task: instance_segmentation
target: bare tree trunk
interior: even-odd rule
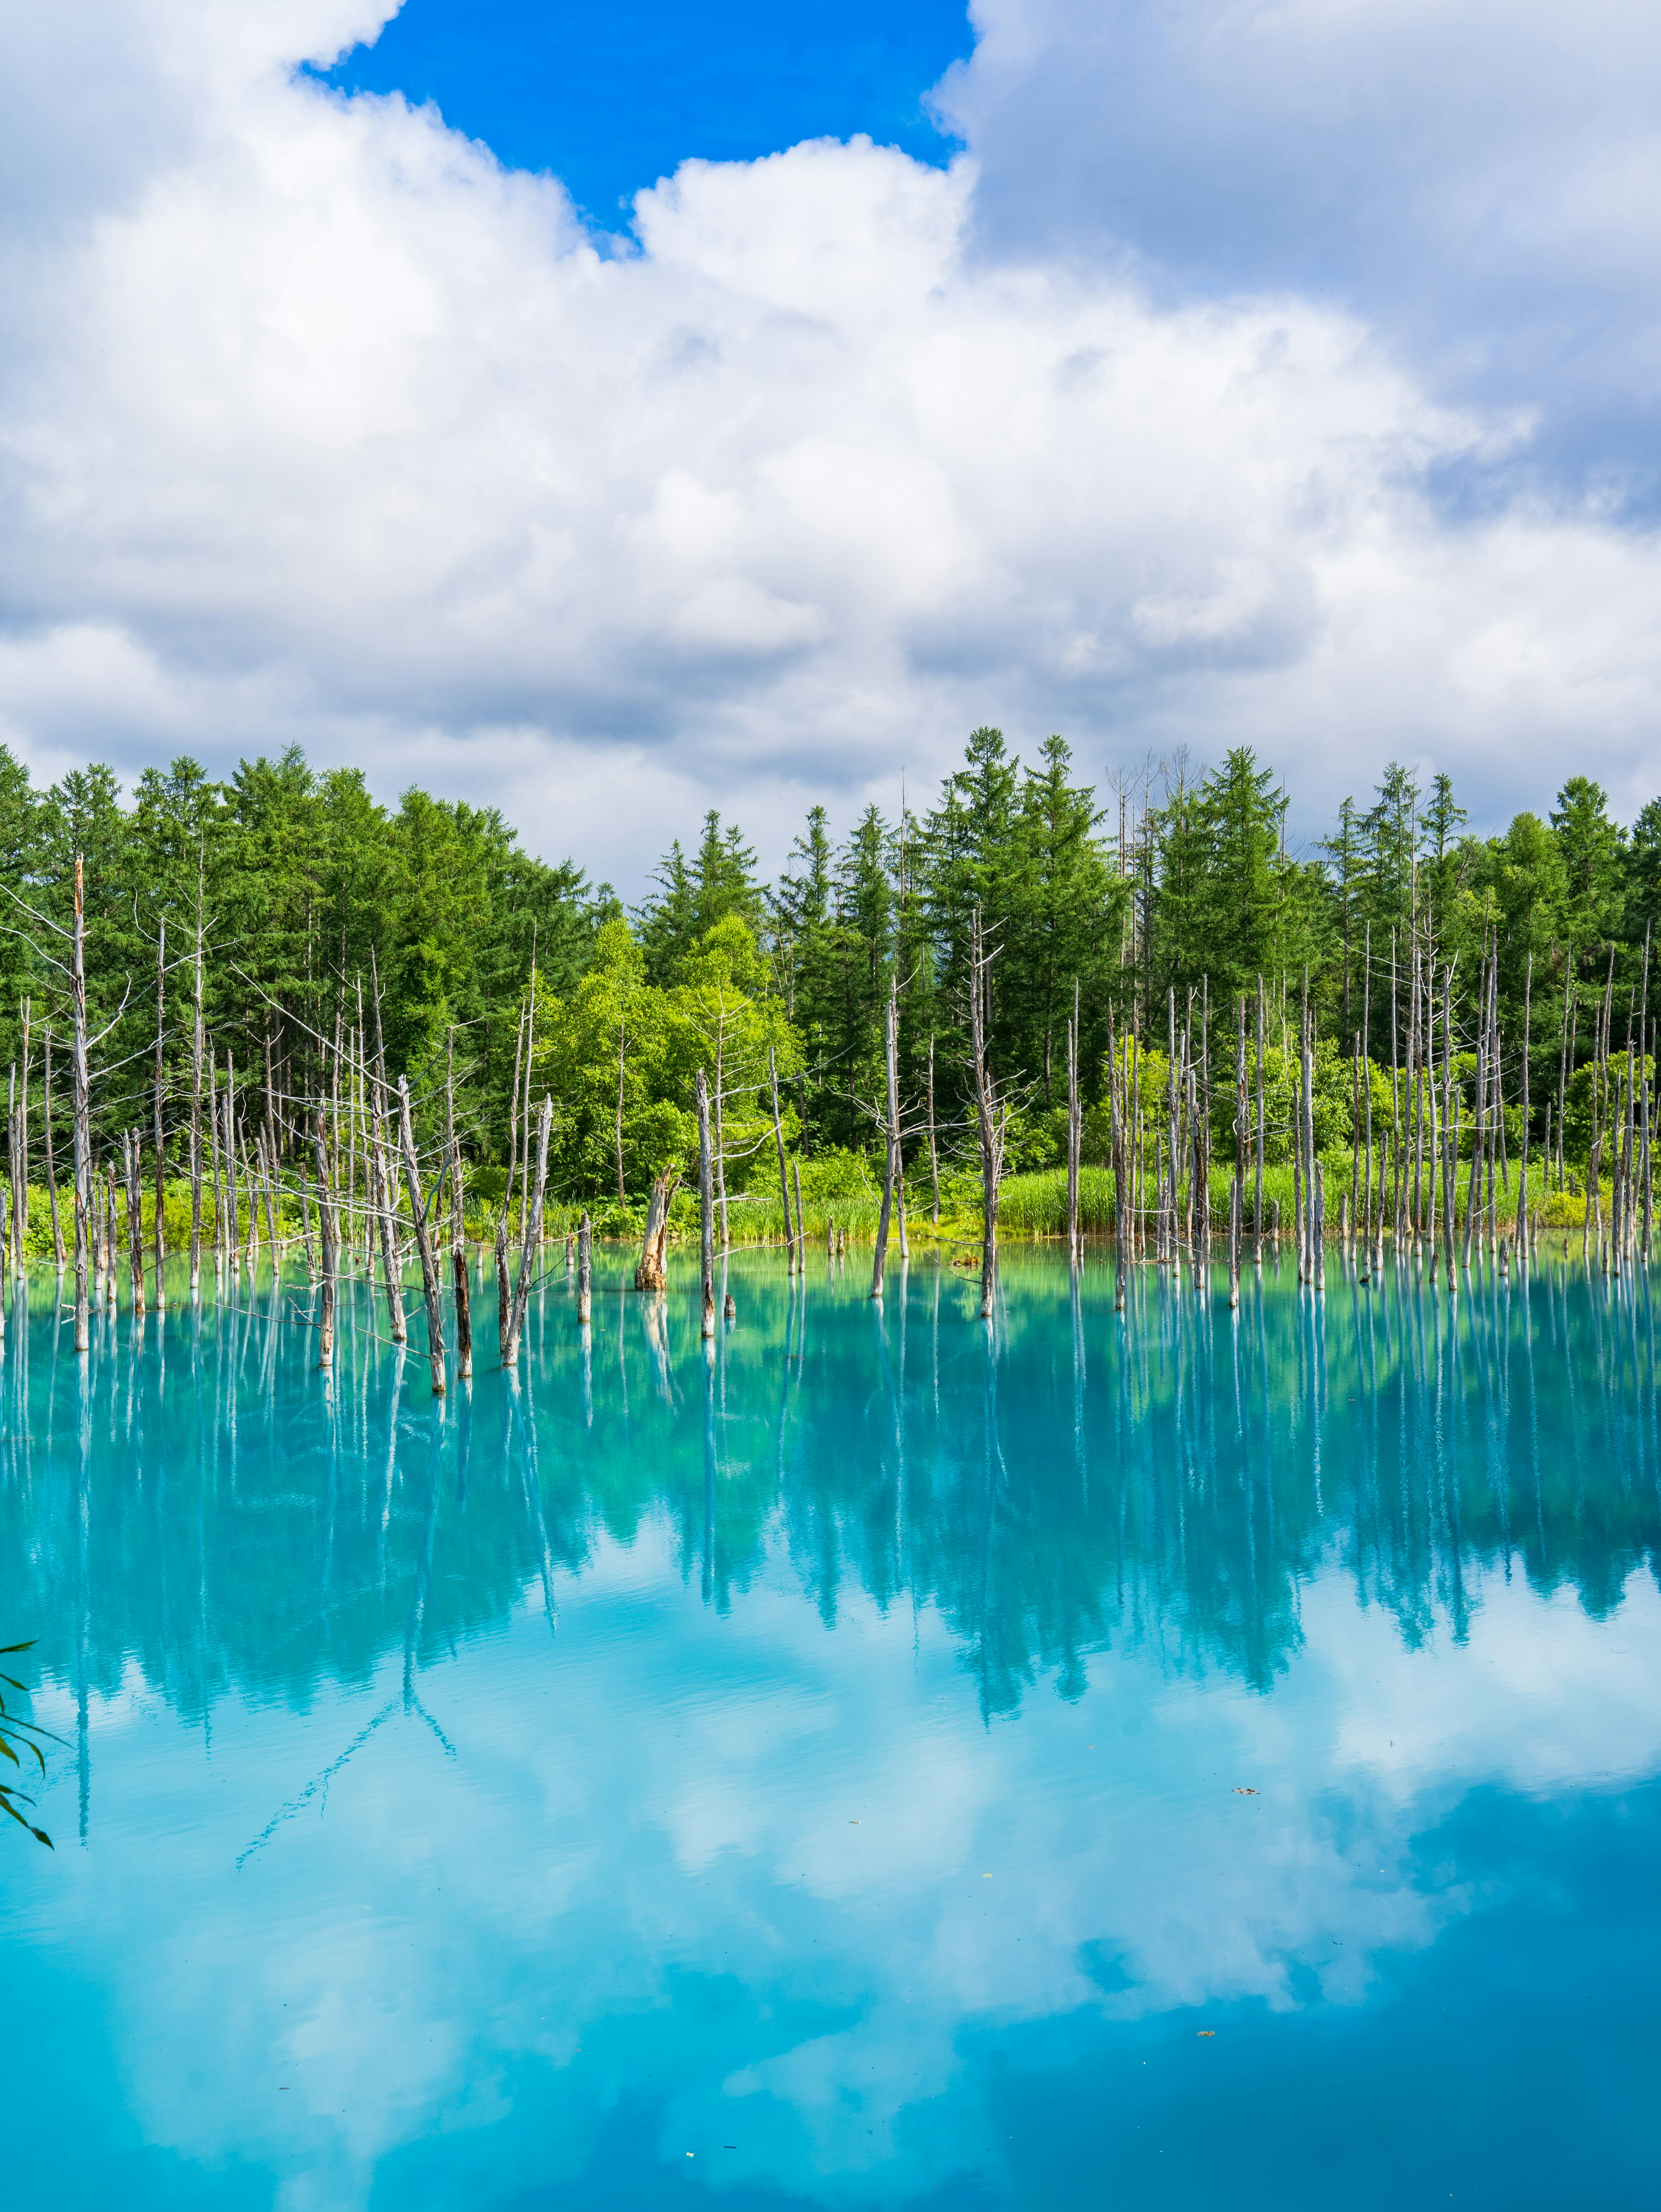
[[[783,1209],[788,1274],[794,1274],[796,1266],[796,1248],[791,1222],[790,1194],[782,1125],[775,1049],[770,1042],[768,1056],[773,1121]]]
[[[203,921],[199,878],[192,1011],[192,1096],[189,1142],[192,1189],[192,1222],[190,1251],[190,1291],[193,1301],[199,1297],[200,1285],[203,1202],[202,1083],[205,1042],[203,1006]]]
[[[990,1320],[994,1313],[997,1245],[997,1212],[1004,1131],[987,1056],[986,1018],[990,964],[985,951],[980,907],[977,903],[971,925],[970,1001],[972,1058],[983,1176],[983,1243],[980,1312],[983,1319]]]
[[[666,1284],[665,1255],[669,1224],[670,1205],[679,1181],[678,1172],[665,1171],[654,1179],[650,1194],[640,1261],[637,1265],[634,1279],[636,1291],[648,1293],[662,1292]]]
[[[80,1355],[89,1349],[88,1266],[91,1252],[93,1193],[89,1117],[89,1089],[84,965],[84,892],[82,854],[76,853],[74,863],[74,896],[70,985],[73,1025],[72,1062],[76,1232],[75,1351]]]
[[[896,1189],[899,1149],[897,1065],[897,981],[892,981],[886,1019],[885,1049],[886,1092],[886,1152],[885,1180],[875,1248],[871,1297],[879,1301],[883,1295],[886,1252]]]
[[[224,1198],[222,1167],[221,1121],[217,1087],[216,1050],[208,1056],[209,1099],[208,1123],[210,1139],[214,1216],[214,1240],[216,1291],[220,1284],[225,1256],[224,1233]]]
[[[228,1048],[226,1087],[222,1106],[223,1123],[223,1146],[226,1165],[227,1206],[227,1235],[226,1255],[228,1267],[234,1277],[238,1271],[240,1223],[236,1166],[234,1057]]]
[[[1114,1231],[1116,1279],[1115,1298],[1116,1312],[1124,1312],[1129,1226],[1126,1163],[1119,1058],[1113,1009],[1110,1001],[1108,1028],[1108,1060],[1110,1164],[1114,1181]]]
[[[320,1101],[316,1108],[313,1131],[314,1158],[318,1185],[321,1262],[319,1309],[319,1367],[326,1370],[332,1369],[335,1331],[338,1253],[325,1108]]]
[[[44,1074],[43,1118],[46,1172],[52,1222],[55,1266],[60,1279],[65,1268],[66,1253],[59,1208],[52,1116],[51,1050],[52,1042],[50,1025],[44,1031],[45,1070]]]
[[[495,1255],[497,1296],[498,1340],[499,1359],[505,1364],[507,1359],[511,1320],[511,1294],[508,1262],[508,1218],[510,1196],[505,1192],[496,1225]]]
[[[523,1225],[519,1268],[514,1287],[505,1364],[515,1366],[528,1300],[532,1270],[540,1242],[541,1218],[547,1178],[547,1161],[552,1117],[551,1097],[545,1096],[539,1115],[537,1166],[533,1196]]]
[[[391,1169],[385,1125],[386,1079],[384,1055],[379,1052],[370,1135],[371,1170],[374,1179],[372,1199],[378,1218],[390,1336],[396,1344],[406,1342],[407,1332],[402,1292],[402,1269],[399,1258],[395,1179]]]
[[[419,1166],[414,1140],[407,1078],[400,1076],[399,1082],[399,1130],[405,1176],[411,1208],[415,1236],[422,1273],[429,1332],[429,1374],[434,1395],[443,1395],[447,1387],[441,1298],[427,1211],[423,1198]]]
[[[274,1282],[280,1274],[281,1256],[277,1207],[277,1165],[274,1150],[263,1139],[259,1142],[257,1164],[259,1170],[265,1208],[268,1237],[272,1258]]]
[[[519,1167],[520,1145],[520,1109],[525,1044],[525,1008],[521,1002],[517,1026],[513,1089],[510,1103],[509,1135],[509,1152],[503,1200],[504,1207],[511,1208],[514,1184]]]
[[[1265,1003],[1263,981],[1260,973],[1257,977],[1256,1048],[1256,1133],[1254,1206],[1254,1264],[1261,1267],[1262,1251],[1263,1207],[1262,1203],[1265,1156],[1265,1129],[1266,1114],[1264,1057]]]
[[[1646,1267],[1651,1259],[1652,1215],[1652,1138],[1650,1112],[1653,1030],[1647,1018],[1651,933],[1650,925],[1646,923],[1640,1002],[1640,1062],[1642,1127],[1641,1132],[1641,1257]]]
[[[527,1217],[531,1097],[532,1093],[534,1042],[536,964],[533,958],[530,976],[526,1015],[522,1124],[524,1135],[521,1164],[521,1234]],[[541,1230],[539,1207],[537,1231],[539,1246]]]
[[[247,1218],[242,1257],[252,1286],[259,1247],[259,1188],[256,1173],[247,1146],[247,1120],[246,1115],[242,1119],[239,1139]]]
[[[592,1225],[589,1213],[586,1208],[581,1217],[578,1233],[577,1317],[580,1326],[586,1328],[591,1323],[592,1306]]]
[[[714,1200],[709,1088],[703,1070],[699,1068],[697,1078],[697,1113],[699,1137],[699,1173],[702,1282],[701,1334],[705,1340],[713,1338],[715,1332],[715,1310],[713,1253],[714,1234]]]
[[[118,1268],[119,1240],[117,1212],[118,1205],[116,1180],[113,1166],[104,1176],[101,1194],[104,1209],[100,1270],[104,1299],[108,1310],[113,1315],[118,1306]]]
[[[458,1340],[458,1375],[465,1379],[472,1377],[472,1344],[470,1300],[465,1246],[465,1201],[460,1150],[456,1131],[453,1066],[454,1026],[451,1024],[447,1039],[447,1144],[445,1158],[449,1187],[451,1267]]]
[[[713,1096],[714,1166],[721,1224],[721,1245],[723,1254],[730,1249],[730,1230],[727,1194],[725,1175],[724,1126],[724,1018],[717,1033],[716,1048],[715,1083]]]
[[[1076,1268],[1082,1257],[1080,1212],[1080,1182],[1081,1145],[1081,1120],[1078,1079],[1080,989],[1075,977],[1074,1009],[1067,1036],[1068,1099],[1068,1234],[1070,1264]]]
[[[1519,1260],[1526,1261],[1530,1255],[1528,1218],[1528,1193],[1530,1146],[1530,1036],[1531,1003],[1532,950],[1527,955],[1521,1075],[1522,1144],[1515,1230],[1515,1237]]]
[[[135,1318],[143,1318],[146,1310],[144,1267],[141,1142],[137,1131],[125,1132],[123,1141],[128,1219],[129,1259],[132,1306]]]
[[[156,986],[156,1025],[154,1071],[153,1135],[155,1166],[154,1273],[155,1304],[159,1313],[164,1309],[165,1209],[166,1167],[163,1108],[165,1081],[164,1058],[166,1012],[165,993],[165,953],[166,926],[164,918],[159,921]]]
[[[457,1334],[458,1376],[470,1380],[472,1373],[472,1355],[470,1289],[465,1250],[465,1201],[461,1155],[459,1140],[453,1140],[451,1157],[451,1257]]]
[[[1458,1125],[1452,1086],[1453,1033],[1452,969],[1451,962],[1445,971],[1444,989],[1443,1114],[1443,1166],[1444,1259],[1445,1276],[1450,1298],[1457,1297],[1457,1285],[1455,1252],[1455,1225]]]
[[[29,1225],[30,1200],[29,1161],[29,1089],[32,1000],[25,997],[22,1012],[22,1059],[19,1110],[19,1140],[21,1166],[20,1202],[16,1229],[19,1269],[21,1275]]]
[[[805,1224],[802,1199],[800,1162],[799,1158],[792,1163],[794,1186],[797,1265],[799,1273],[805,1273]]]
[[[940,1227],[940,1190],[934,1101],[934,1040],[932,1031],[929,1040],[928,1062],[928,1115],[933,1226],[937,1234]]]
[[[21,1280],[22,1271],[22,1254],[20,1226],[21,1209],[19,1201],[20,1182],[27,1178],[21,1159],[16,1065],[14,1061],[9,1069],[7,1144],[9,1200],[3,1237],[0,1237],[0,1247],[4,1252],[3,1271]]]
[[[1564,1187],[1564,1159],[1563,1152],[1567,1078],[1574,991],[1573,948],[1572,943],[1567,949],[1565,969],[1565,998],[1560,1053],[1560,1077],[1557,1103],[1557,1115],[1559,1156],[1559,1192]]]

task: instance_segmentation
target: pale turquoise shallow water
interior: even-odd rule
[[[1361,1289],[1333,1261],[1318,1304],[1271,1268],[1232,1316],[1147,1271],[1119,1322],[1110,1269],[1011,1253],[990,1340],[964,1280],[916,1262],[877,1313],[857,1270],[790,1288],[776,1258],[734,1263],[739,1319],[706,1370],[684,1271],[657,1327],[607,1258],[585,1347],[559,1265],[537,1297],[517,1394],[491,1364],[443,1409],[350,1300],[332,1392],[265,1280],[239,1307],[101,1322],[82,1371],[40,1285],[33,1317],[11,1316],[0,1374],[0,1630],[39,1637],[37,1716],[64,1736],[40,1804],[57,1851],[0,1837],[9,2201],[56,2208],[845,2207],[1635,2207],[1652,2203],[1661,1927],[1661,1607],[1654,1573],[1660,1471],[1650,1288],[1541,1267],[1528,1285],[1480,1277],[1453,1313],[1409,1272]]]

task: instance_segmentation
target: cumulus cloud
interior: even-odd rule
[[[1661,17],[1639,0],[1595,0],[1573,10],[1536,0],[1182,0],[1153,8],[1131,0],[977,0],[977,51],[939,88],[936,104],[978,152],[983,240],[1001,252],[1121,251],[1154,276],[1223,293],[1281,288],[1350,305],[1400,347],[1441,394],[1538,411],[1530,471],[1653,509],[1661,488],[1661,424],[1655,401],[1661,320],[1649,274],[1661,249]]]
[[[809,143],[753,164],[691,164],[640,198],[630,250],[610,253],[584,232],[557,179],[508,172],[427,108],[329,92],[294,69],[374,32],[375,0],[313,0],[299,9],[196,0],[102,0],[103,76],[27,25],[27,98],[53,120],[33,198],[0,240],[11,313],[0,359],[0,481],[8,517],[0,592],[0,735],[46,773],[92,753],[126,770],[183,746],[215,763],[297,738],[320,760],[356,759],[387,794],[410,778],[507,805],[551,856],[569,850],[628,889],[705,802],[734,811],[775,861],[803,806],[926,787],[982,720],[1027,744],[1062,729],[1089,772],[1180,742],[1203,757],[1248,740],[1287,773],[1311,820],[1397,753],[1446,765],[1488,814],[1548,798],[1568,739],[1631,808],[1654,781],[1656,547],[1598,505],[1540,493],[1451,522],[1434,495],[1451,471],[1513,467],[1530,452],[1531,419],[1518,406],[1447,403],[1361,315],[1286,284],[1178,297],[1130,263],[1035,236],[989,253],[1013,168],[1012,41],[1056,47],[1064,19],[1000,18],[953,88],[972,149],[943,173],[865,142]],[[129,87],[131,128],[86,83]]]

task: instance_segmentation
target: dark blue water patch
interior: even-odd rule
[[[1418,1842],[1418,1880],[1480,1886],[1487,1901],[1427,1952],[1379,1950],[1368,1961],[1376,1983],[1366,2006],[1211,2004],[1123,2025],[1086,2013],[964,2039],[964,2061],[1005,2143],[1008,2174],[998,2202],[1019,2208],[1088,2202],[1084,2177],[1109,2175],[1124,2202],[1184,2207],[1229,2203],[1298,2212],[1341,2203],[1366,2209],[1449,2203],[1541,2211],[1583,2203],[1633,2212],[1653,2202],[1652,2086],[1661,2042],[1652,1996],[1661,1966],[1661,1904],[1653,1877],[1661,1844],[1661,1789],[1546,1804],[1489,1788],[1475,1792]]]

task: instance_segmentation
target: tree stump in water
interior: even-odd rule
[[[634,1284],[637,1292],[661,1292],[665,1287],[665,1253],[668,1231],[670,1203],[679,1180],[678,1174],[666,1172],[655,1178],[651,1191],[641,1258],[635,1271]]]

